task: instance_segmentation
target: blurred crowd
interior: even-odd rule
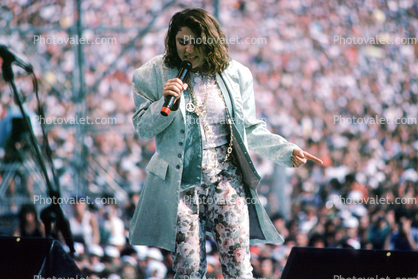
[[[323,0],[241,1],[219,1],[219,21],[228,38],[266,38],[257,44],[229,43],[232,58],[250,68],[253,75],[258,117],[265,119],[270,129],[325,161],[322,166],[309,163],[300,169],[286,169],[287,183],[282,186],[291,197],[290,213],[278,212],[274,194],[275,165],[253,153],[257,168],[263,177],[259,192],[277,229],[286,239],[283,245],[255,245],[250,248],[255,277],[279,278],[291,248],[297,246],[416,250],[418,245],[418,133],[417,129],[418,107],[418,44],[416,40],[405,44],[391,42],[398,38],[416,38],[418,34],[418,5],[416,1],[356,0],[349,1]],[[117,119],[117,124],[87,131],[84,139],[85,157],[89,160],[95,159],[130,195],[130,199],[115,205],[90,206],[82,205],[67,208],[74,233],[78,238],[76,262],[86,275],[114,278],[169,278],[173,276],[170,253],[156,248],[130,246],[125,240],[137,198],[146,175],[145,166],[155,150],[154,141],[139,139],[131,123],[134,107],[131,88],[133,71],[154,56],[164,52],[164,39],[169,20],[174,13],[188,7],[203,7],[211,13],[215,12],[212,1],[183,1],[166,7],[163,1],[147,1],[86,0],[81,3],[83,36],[92,40],[97,37],[116,38],[117,44],[83,45],[85,96],[74,96],[71,87],[78,82],[72,74],[77,66],[73,45],[33,44],[33,36],[38,35],[62,38],[74,35],[75,5],[72,1],[53,1],[5,0],[1,10],[0,27],[0,42],[5,43],[33,63],[40,82],[40,89],[46,115],[52,117],[74,117],[79,102],[85,101],[89,116]],[[76,143],[75,126],[58,125],[49,127],[49,137],[63,192],[71,194],[75,171],[72,167]],[[102,195],[113,191],[104,177],[88,168],[86,195]],[[207,238],[209,276],[220,278],[220,267],[215,243]],[[35,111],[30,84],[23,75],[17,75],[18,87],[26,97],[26,109]],[[1,82],[0,117],[4,117],[14,106],[8,87]],[[356,44],[338,38],[386,38],[385,42]],[[376,118],[385,118],[385,123],[369,123]],[[140,36],[140,30],[152,26],[144,36]],[[38,225],[30,225],[38,234],[43,228],[35,229]],[[19,227],[14,233],[22,232],[23,227]]]

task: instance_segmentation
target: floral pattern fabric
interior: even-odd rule
[[[224,164],[221,163],[226,155],[227,144],[213,149],[203,150],[202,167],[202,184],[180,193],[180,198],[178,209],[176,244],[176,251],[172,253],[173,257],[173,268],[176,273],[175,278],[186,279],[204,278],[206,272],[205,227],[207,221],[217,245],[224,278],[244,279],[252,277],[252,267],[250,263],[249,240],[249,223],[248,208],[245,202],[245,193],[240,175],[233,157],[229,158]]]

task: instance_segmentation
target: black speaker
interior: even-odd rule
[[[408,279],[417,278],[418,270],[418,252],[414,251],[402,251],[396,250],[392,251],[384,250],[363,250],[327,248],[293,247],[289,256],[281,278],[284,279],[298,279],[302,278],[319,279],[358,279],[362,278],[367,279],[371,278],[376,279]]]
[[[62,278],[70,278],[77,279],[84,278],[82,273],[68,254],[64,250],[59,242],[50,238],[24,237],[6,237],[0,236],[0,278],[5,279],[13,279]]]

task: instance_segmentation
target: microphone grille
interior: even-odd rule
[[[180,68],[184,68],[185,69],[190,70],[192,69],[192,65],[190,61],[185,60],[181,62],[180,67]]]

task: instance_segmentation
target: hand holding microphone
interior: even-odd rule
[[[175,102],[180,96],[183,90],[186,90],[188,85],[184,82],[189,72],[192,68],[192,63],[186,60],[180,64],[180,70],[176,78],[171,79],[167,81],[164,87],[163,91],[163,95],[165,99],[164,105],[161,110],[161,114],[164,116],[168,116]]]

